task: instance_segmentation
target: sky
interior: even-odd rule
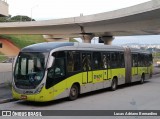
[[[59,18],[72,17],[79,16],[82,12],[84,16],[85,15],[98,13],[110,11],[118,9],[127,7],[141,3],[149,1],[150,0],[7,0],[7,1],[9,4],[9,13],[13,16],[18,15],[16,14],[31,16],[37,20],[55,19]]]
[[[146,2],[151,0],[7,0],[7,1],[9,5],[9,14],[13,16],[18,15],[26,15],[35,19],[38,21],[39,20],[47,20],[63,18],[71,17],[80,16],[80,14],[87,15],[99,13],[104,12],[111,11],[127,7]],[[145,44],[143,43],[152,44],[160,44],[160,40],[159,41],[156,39],[160,39],[160,37],[160,36],[131,36],[127,37],[115,37],[115,39],[113,42],[113,44],[121,44],[132,43],[136,43]]]

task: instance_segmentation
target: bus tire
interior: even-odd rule
[[[145,74],[142,74],[140,82],[140,84],[143,84],[145,79]]]
[[[115,78],[113,78],[111,86],[111,90],[114,91],[117,89],[117,79]]]
[[[78,86],[74,84],[74,86],[73,84],[70,90],[69,99],[70,100],[72,101],[77,99],[79,94],[79,90]]]

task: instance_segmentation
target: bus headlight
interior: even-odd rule
[[[35,92],[36,93],[40,93],[44,85],[44,84],[45,83],[41,84]]]

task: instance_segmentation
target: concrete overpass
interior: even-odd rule
[[[85,42],[91,42],[91,39],[96,36],[98,37],[102,37],[106,44],[113,40],[113,36],[123,36],[144,35],[156,35],[160,34],[160,0],[153,0],[148,2],[134,6],[118,10],[96,14],[85,16],[76,17],[60,19],[41,21],[22,22],[10,23],[0,23],[0,34],[47,34],[46,38],[58,38],[77,37],[81,37],[84,41]]]
[[[7,5],[6,0],[0,0],[0,17],[4,16],[8,16],[9,15],[8,12],[8,3]]]

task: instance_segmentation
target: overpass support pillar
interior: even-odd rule
[[[83,36],[81,38],[84,43],[91,43],[92,38],[94,37],[93,34],[83,34]]]
[[[114,38],[113,36],[102,36],[101,38],[104,42],[105,45],[111,45]]]

